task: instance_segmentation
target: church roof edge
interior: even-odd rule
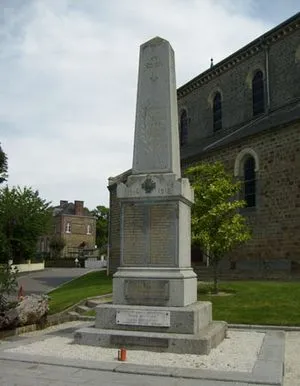
[[[243,60],[253,55],[266,46],[292,32],[300,27],[300,11],[294,15],[257,38],[252,41],[245,46],[235,52],[195,77],[177,89],[177,94],[178,98],[182,97],[195,89],[208,82],[212,79],[218,76],[223,72],[228,70]]]

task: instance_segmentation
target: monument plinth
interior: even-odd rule
[[[190,252],[191,238],[191,206],[193,202],[193,192],[187,179],[181,178],[180,165],[177,101],[174,56],[173,50],[166,40],[156,37],[140,47],[140,56],[132,175],[128,177],[126,184],[119,183],[117,187],[117,195],[120,201],[121,219],[121,263],[113,278],[113,305],[98,305],[95,328],[79,330],[75,335],[75,342],[112,347],[136,347],[162,351],[197,353],[207,353],[224,338],[226,327],[224,322],[212,322],[211,302],[197,302],[197,278],[191,266]]]

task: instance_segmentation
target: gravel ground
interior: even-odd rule
[[[250,331],[242,331],[228,330],[228,336],[217,348],[212,350],[208,356],[204,355],[176,354],[151,352],[139,350],[127,350],[127,363],[141,364],[146,365],[156,365],[186,368],[249,372],[252,370],[263,341],[265,333]],[[72,338],[61,336],[53,336],[46,339],[29,344],[20,346],[4,351],[33,355],[52,356],[64,358],[112,362],[117,360],[117,349],[112,349],[72,344]],[[76,322],[64,323],[64,328],[76,327]],[[33,332],[22,335],[30,337],[38,336],[41,332]],[[57,331],[61,328],[49,327],[46,332],[52,332]]]
[[[285,367],[284,386],[299,386],[300,384],[300,332],[287,332],[285,342]]]

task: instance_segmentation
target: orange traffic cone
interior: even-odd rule
[[[126,361],[127,357],[126,359],[127,350],[124,348],[122,348],[118,350],[118,360],[121,361]]]

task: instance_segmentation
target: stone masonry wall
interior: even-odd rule
[[[269,49],[270,87],[270,91],[271,107],[274,109],[296,98],[299,98],[300,94],[299,83],[300,85],[300,59],[297,54],[300,50],[300,28],[292,34],[284,39],[278,41],[271,45]]]
[[[62,254],[65,255],[68,253],[68,248],[77,248],[83,242],[85,242],[87,248],[95,248],[96,227],[95,218],[86,216],[62,215],[61,217],[62,225],[62,232],[61,234],[65,241],[66,245],[64,249]],[[70,222],[71,226],[71,233],[65,233],[65,224]],[[91,234],[87,234],[87,226],[91,224]]]
[[[244,245],[236,249],[230,256],[234,259],[260,259],[264,260],[279,259],[285,259],[300,261],[300,241],[299,237],[300,231],[300,122],[281,129],[273,129],[218,150],[199,158],[199,161],[211,162],[222,161],[227,170],[233,173],[236,158],[240,151],[246,148],[250,148],[256,152],[259,160],[259,169],[257,173],[257,208],[243,208],[242,213],[246,218],[252,229],[253,235],[252,239]],[[184,168],[189,166],[185,164]]]
[[[109,234],[109,266],[108,268],[110,272],[115,272],[120,264],[120,204],[117,198],[116,185],[109,186],[110,196],[110,211]]]

